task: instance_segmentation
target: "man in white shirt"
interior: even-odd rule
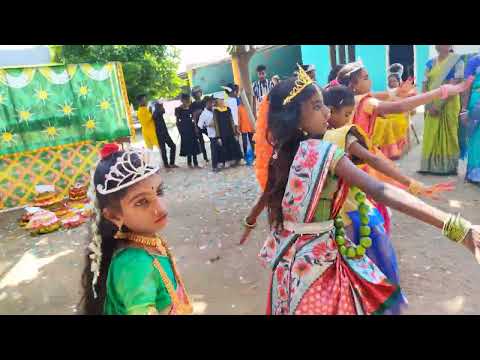
[[[212,168],[214,172],[218,172],[219,155],[220,153],[218,141],[214,122],[213,117],[213,105],[214,103],[213,98],[207,96],[204,97],[205,107],[199,116],[198,125],[199,128],[203,128],[206,127],[208,136],[210,140],[211,156],[212,164]]]

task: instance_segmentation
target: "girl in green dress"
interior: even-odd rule
[[[86,265],[82,277],[84,292],[82,300],[84,313],[93,315],[100,314],[112,315],[155,314],[186,314],[193,311],[172,257],[163,238],[157,235],[167,224],[168,213],[163,198],[163,182],[156,167],[148,164],[144,153],[132,150],[121,151],[117,144],[108,144],[102,149],[101,159],[97,165],[92,182],[95,196],[96,218],[92,228],[92,240],[88,247]]]

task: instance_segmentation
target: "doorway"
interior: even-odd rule
[[[395,63],[399,63],[403,65],[404,71],[402,76],[402,80],[405,81],[409,77],[415,77],[415,64],[414,45],[389,45],[388,56],[389,63],[388,66]]]
[[[330,63],[332,68],[339,64],[345,64],[350,62],[354,62],[356,58],[355,49],[355,45],[329,45],[330,49]]]

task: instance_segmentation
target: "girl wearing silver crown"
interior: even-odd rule
[[[355,166],[340,148],[321,139],[326,132],[329,113],[319,88],[300,68],[298,79],[286,80],[274,88],[269,95],[268,125],[274,144],[274,152],[269,167],[267,187],[264,193],[269,214],[269,220],[272,230],[260,254],[265,263],[272,268],[267,314],[381,314],[388,310],[400,290],[397,284],[393,284],[365,254],[372,244],[368,214],[370,210],[367,200],[367,194],[376,200],[437,228],[449,239],[465,246],[480,259],[480,229],[459,216],[447,214],[426,204],[407,192],[376,180]],[[338,215],[351,186],[359,187],[356,197],[362,226],[359,244],[355,244],[348,238],[343,221]],[[446,87],[450,93],[460,92],[469,84]],[[247,227],[254,227],[255,223],[244,222]]]
[[[84,294],[82,301],[85,314],[127,315],[134,314],[187,314],[192,312],[192,307],[165,240],[157,234],[167,226],[168,213],[163,198],[164,186],[157,167],[151,166],[143,153],[131,150],[121,151],[117,144],[108,144],[102,149],[101,156],[94,173],[92,184],[96,210],[96,218],[92,228],[92,240],[88,247],[87,264],[82,276]]]

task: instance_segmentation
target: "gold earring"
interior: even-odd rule
[[[114,239],[125,239],[127,237],[125,232],[122,231],[123,225],[122,223],[118,228],[118,229],[114,236]]]

